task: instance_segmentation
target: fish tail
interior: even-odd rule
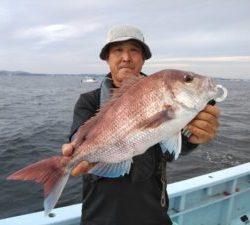
[[[50,211],[54,208],[68,180],[71,170],[68,166],[70,159],[70,157],[60,156],[55,156],[53,157],[39,161],[24,168],[14,173],[7,177],[8,180],[33,180],[37,182],[42,183],[44,187],[44,205],[45,215],[48,215]]]

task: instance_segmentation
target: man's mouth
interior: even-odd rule
[[[119,66],[119,69],[127,69],[131,70],[135,69],[130,66],[132,65],[123,65]]]

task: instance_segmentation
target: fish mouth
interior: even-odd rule
[[[213,80],[212,78],[207,78],[205,82],[204,83],[203,88],[207,89],[208,91],[213,93],[212,96],[212,97],[216,102],[220,102],[224,100],[227,96],[228,91],[227,90],[224,86],[218,84],[216,85]]]

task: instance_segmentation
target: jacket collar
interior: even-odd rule
[[[112,95],[113,89],[116,88],[113,83],[112,76],[111,78],[111,73],[108,73],[103,80],[100,87],[101,91],[100,96],[100,106],[102,106]],[[147,75],[141,72],[140,74],[144,75],[142,76],[147,76]]]

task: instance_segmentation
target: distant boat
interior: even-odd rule
[[[99,81],[95,78],[93,77],[92,77],[86,77],[82,79],[81,78],[81,83],[95,83]]]

